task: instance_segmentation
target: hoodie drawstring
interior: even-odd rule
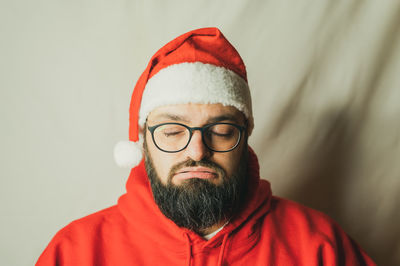
[[[187,265],[190,266],[191,264],[191,257],[192,255],[190,239],[187,233],[185,235],[187,239],[187,243],[188,249],[187,248],[188,254],[188,260]]]
[[[229,233],[226,233],[224,237],[222,242],[218,258],[218,262],[217,264],[218,266],[222,266],[222,262],[224,254],[224,250],[227,242],[228,236],[229,238]]]
[[[227,244],[229,233],[226,233],[222,241],[218,258],[218,262],[217,264],[218,266],[222,266],[222,263],[224,254],[224,250]],[[187,265],[190,266],[191,264],[191,262],[192,252],[190,239],[187,233],[185,235],[187,239],[187,254],[188,252],[187,261]]]

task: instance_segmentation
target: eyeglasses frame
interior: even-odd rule
[[[166,122],[168,123],[163,123],[152,126],[147,126],[147,128],[150,132],[151,133],[153,142],[158,149],[164,152],[169,153],[176,153],[186,149],[190,142],[192,138],[194,131],[199,130],[201,133],[202,141],[205,146],[210,150],[214,152],[224,153],[225,152],[229,152],[235,149],[239,144],[242,138],[242,132],[246,130],[247,127],[238,125],[233,123],[223,122],[219,122],[211,123],[201,127],[190,127],[184,124],[179,123],[175,122]],[[189,139],[186,145],[181,149],[177,151],[167,151],[160,148],[157,144],[154,138],[154,131],[159,127],[164,125],[168,125],[169,124],[179,125],[184,127],[189,130],[190,134]],[[209,147],[205,141],[204,136],[204,132],[209,128],[213,126],[218,124],[222,124],[229,125],[236,127],[239,131],[239,135],[237,143],[231,148],[229,150],[223,151],[218,151],[213,149]]]

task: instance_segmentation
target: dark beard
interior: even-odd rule
[[[180,227],[186,228],[200,234],[206,229],[223,221],[228,220],[236,213],[239,212],[241,206],[245,199],[247,186],[247,156],[248,158],[247,146],[245,147],[236,173],[230,177],[227,177],[225,171],[217,164],[208,160],[194,161],[190,159],[186,161],[173,166],[169,174],[167,185],[163,184],[157,174],[150,156],[145,145],[145,164],[147,173],[149,177],[154,199],[162,213]],[[173,175],[178,168],[190,166],[199,166],[208,167],[216,171],[222,180],[221,184],[216,185],[206,180],[195,178],[186,180],[180,185],[173,184],[171,180]]]

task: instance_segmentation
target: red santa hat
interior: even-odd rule
[[[143,157],[143,136],[142,131],[148,115],[155,108],[167,105],[191,103],[209,104],[220,103],[226,106],[233,106],[243,113],[248,121],[248,133],[250,134],[254,125],[252,111],[250,91],[248,86],[245,66],[240,56],[236,50],[217,28],[202,28],[185,33],[168,43],[156,52],[137,82],[131,98],[129,124],[129,141],[121,141],[115,146],[114,157],[118,165],[124,167],[135,167],[140,163]]]

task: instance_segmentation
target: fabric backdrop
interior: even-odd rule
[[[249,141],[259,156],[262,177],[271,181],[274,194],[294,200],[324,212],[332,217],[381,265],[400,265],[400,74],[400,0],[292,1],[150,1],[106,0],[88,1],[13,0],[0,2],[0,71],[1,162],[0,199],[1,210],[0,229],[0,265],[32,265],[55,233],[70,221],[114,204],[123,192],[129,169],[118,169],[112,158],[113,145],[119,140],[127,139],[129,99],[135,82],[156,50],[176,36],[198,27],[217,26],[236,47],[247,65],[255,116],[255,130]]]

